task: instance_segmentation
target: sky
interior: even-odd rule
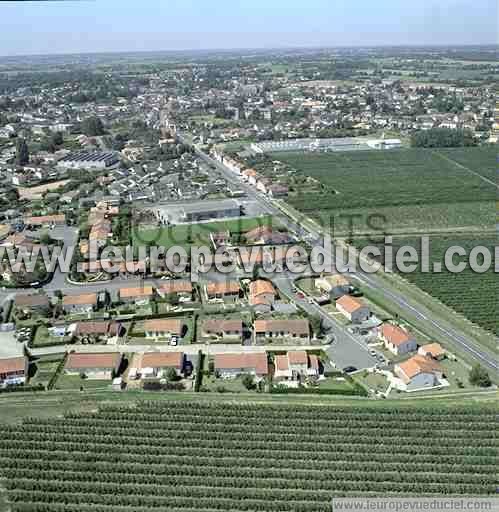
[[[0,55],[47,54],[93,52],[260,48],[338,46],[498,44],[498,0],[183,0],[97,0],[31,1],[14,1],[0,1]]]

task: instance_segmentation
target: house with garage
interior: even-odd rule
[[[271,282],[263,279],[259,279],[249,284],[249,303],[257,313],[266,313],[270,312],[274,303],[277,293]]]
[[[119,291],[119,296],[121,301],[128,304],[134,303],[137,305],[144,305],[150,302],[154,295],[154,291],[152,286],[146,285],[147,286],[135,287],[131,287],[121,288]]]
[[[210,340],[232,342],[242,342],[243,336],[243,324],[242,320],[238,319],[218,320],[220,319],[209,319],[202,322],[201,327],[201,337],[205,340]]]
[[[235,378],[244,374],[249,374],[260,380],[268,375],[268,362],[266,352],[260,353],[248,353],[226,354],[216,354],[214,360],[214,369],[217,375],[222,378]]]
[[[317,356],[312,354],[309,355],[306,351],[288,351],[286,354],[276,355],[274,359],[274,381],[295,381],[310,377],[317,378],[319,375],[319,361]]]
[[[121,353],[79,353],[73,352],[68,354],[64,368],[65,375],[84,375],[87,379],[94,380],[111,380],[117,373],[121,365],[122,357]]]
[[[257,343],[267,343],[279,339],[285,342],[308,343],[310,340],[310,326],[308,320],[304,319],[286,319],[282,320],[272,319],[270,320],[256,320],[254,323],[254,338]]]
[[[412,334],[396,325],[388,323],[384,323],[380,328],[379,337],[383,342],[386,349],[396,355],[401,355],[412,352],[417,351],[417,343]]]
[[[435,360],[439,361],[445,359],[446,355],[446,352],[440,344],[435,342],[435,343],[426,344],[418,348],[418,354],[424,356],[429,357]]]
[[[149,338],[171,340],[175,335],[178,339],[182,337],[184,328],[184,323],[179,319],[151,319],[144,321],[143,327],[146,338]]]
[[[65,295],[62,299],[62,306],[65,313],[90,313],[97,307],[98,303],[98,295],[95,293],[82,293],[84,294]]]
[[[370,317],[370,311],[368,307],[361,301],[356,298],[352,297],[348,295],[344,295],[336,300],[336,309],[346,318],[354,324],[358,324],[368,320]]]
[[[218,300],[218,301],[222,300],[225,302],[233,303],[237,302],[240,296],[241,292],[241,287],[238,281],[221,281],[219,282],[213,282],[207,283],[205,287],[205,291],[207,299],[211,301]]]
[[[28,374],[28,368],[29,364],[27,356],[18,356],[16,357],[4,357],[0,358],[0,388],[13,385],[20,385],[25,384]]]
[[[149,353],[138,353],[133,356],[128,376],[130,380],[157,378],[161,379],[166,376],[167,371],[171,368],[175,370],[178,377],[182,376],[184,370],[185,360],[185,356],[183,352],[151,352]]]
[[[444,376],[443,368],[437,361],[431,358],[417,354],[409,359],[396,365],[394,369],[395,374],[401,379],[407,391],[411,391],[439,386]]]

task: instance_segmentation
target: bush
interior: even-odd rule
[[[33,392],[44,391],[46,390],[45,386],[41,383],[38,383],[38,384],[34,386],[28,385],[8,385],[7,387],[3,388],[0,389],[0,393],[23,392]]]
[[[201,350],[199,350],[198,353],[198,359],[195,372],[196,370],[194,389],[195,392],[199,392],[201,387],[203,374],[202,367],[203,369],[204,356]]]
[[[471,370],[469,376],[469,380],[471,384],[476,386],[485,388],[490,387],[492,383],[489,374],[480,364],[476,364]]]
[[[270,392],[274,394],[306,394],[329,395],[359,396],[367,397],[367,391],[362,387],[358,385],[353,387],[352,389],[329,389],[316,387],[310,388],[306,388],[302,386],[295,388],[288,388],[287,386],[279,385],[277,386],[272,386]]]

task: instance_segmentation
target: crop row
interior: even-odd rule
[[[380,461],[385,472],[399,471],[429,474],[451,474],[455,476],[468,474],[477,475],[489,475],[492,479],[495,468],[494,464],[480,465],[464,462],[451,464],[435,461],[431,463],[420,463],[386,460],[325,460],[321,458],[307,460],[302,458],[289,459],[268,454],[264,457],[229,457],[220,455],[214,456],[196,456],[196,465],[191,465],[193,455],[145,455],[139,461],[135,453],[120,454],[121,464],[133,464],[135,474],[158,475],[169,475],[174,467],[184,467],[183,472],[187,474],[205,474],[210,471],[215,471],[217,475],[247,476],[254,473],[256,468],[264,470],[267,476],[279,476],[290,474],[302,478],[312,478],[317,480],[333,478],[335,472],[379,472]],[[99,454],[89,457],[87,452],[32,452],[26,451],[22,453],[16,451],[11,457],[0,456],[2,467],[10,474],[9,470],[28,471],[84,471],[89,470],[103,474],[123,473],[121,466],[116,464],[113,455]]]
[[[303,439],[315,440],[319,435],[324,439],[341,439],[352,436],[352,429],[344,427],[333,428],[310,425],[297,427],[281,425],[274,425],[263,421],[258,432],[254,432],[253,426],[246,424],[234,424],[229,427],[226,423],[218,420],[211,422],[198,422],[176,421],[166,418],[161,422],[145,422],[141,424],[125,421],[110,421],[106,424],[95,421],[81,422],[74,422],[56,427],[56,433],[67,435],[91,434],[96,436],[109,434],[118,435],[130,435],[130,433],[137,433],[145,437],[161,437],[165,431],[173,432],[172,436],[181,436],[200,433],[209,434],[216,434],[225,431],[228,438],[234,438],[242,434],[254,439],[270,434],[284,439],[298,435]],[[353,435],[356,439],[362,440],[367,438],[388,440],[400,438],[404,443],[412,444],[413,440],[419,441],[423,437],[430,435],[434,437],[442,437],[444,445],[451,445],[460,440],[468,440],[472,446],[489,446],[499,439],[499,432],[494,432],[444,429],[433,432],[427,429],[423,430],[409,430],[400,428],[390,429],[383,427],[370,428],[360,427]],[[55,431],[48,426],[34,426],[25,434],[30,435],[36,434],[53,435]],[[4,434],[10,438],[16,438],[25,433],[24,429],[20,429],[16,432],[11,431]]]
[[[42,456],[44,461],[53,461],[110,462],[120,461],[124,463],[137,461],[137,452],[149,462],[160,464],[167,459],[182,463],[192,461],[215,461],[223,465],[225,460],[241,465],[241,460],[261,465],[267,463],[285,464],[289,467],[297,466],[327,468],[332,465],[350,462],[353,466],[357,463],[362,465],[375,464],[402,464],[406,469],[419,464],[429,467],[447,465],[464,468],[486,467],[479,472],[490,471],[497,461],[496,453],[490,453],[485,456],[474,453],[470,455],[435,454],[430,451],[426,453],[411,453],[409,461],[407,452],[393,449],[387,454],[387,450],[377,453],[368,451],[327,449],[323,450],[318,449],[310,452],[295,448],[284,450],[274,450],[247,448],[243,446],[231,447],[230,451],[223,447],[212,447],[204,446],[201,451],[198,446],[166,445],[152,446],[141,444],[132,447],[102,443],[80,444],[66,444],[62,447],[48,443],[26,446],[19,442],[14,446],[0,448],[0,456],[12,460],[20,461],[24,460],[33,461]]]
[[[475,423],[465,422],[463,424],[439,422],[430,426],[423,421],[409,425],[394,421],[392,426],[380,425],[380,421],[343,421],[340,417],[333,420],[318,418],[307,418],[291,419],[279,417],[273,418],[267,416],[261,420],[261,426],[272,425],[275,429],[284,428],[289,431],[295,428],[312,428],[316,431],[331,431],[338,432],[355,430],[356,431],[377,431],[381,430],[408,435],[415,433],[418,435],[431,432],[436,436],[442,434],[464,433],[475,436],[485,435],[499,438],[499,432],[491,432],[489,427],[484,421]],[[126,424],[127,427],[163,426],[166,422],[172,425],[184,426],[189,425],[206,425],[208,418],[211,426],[223,424],[226,428],[241,428],[241,415],[221,418],[219,414],[193,415],[175,413],[175,415],[164,413],[159,415],[151,414],[134,414],[124,420],[122,411],[101,417],[77,418],[69,418],[59,424],[67,428],[85,426],[113,426]],[[54,425],[37,423],[38,428],[43,429],[44,427],[52,429]],[[472,425],[474,433],[469,432]]]
[[[299,445],[302,451],[312,451],[330,448],[332,442],[336,451],[355,450],[367,450],[378,453],[388,450],[399,451],[409,454],[414,453],[424,453],[430,450],[427,446],[422,445],[420,440],[416,439],[406,440],[398,437],[384,436],[322,436],[318,438],[295,433],[283,435],[270,432],[266,433],[246,433],[243,439],[241,435],[228,432],[163,432],[160,436],[148,437],[147,431],[131,431],[126,429],[118,435],[113,431],[89,434],[85,432],[64,432],[44,433],[38,432],[23,436],[7,434],[2,441],[10,444],[17,441],[20,445],[30,443],[35,448],[43,443],[52,444],[63,447],[72,443],[77,444],[82,443],[103,443],[110,447],[126,444],[137,445],[159,446],[166,442],[180,444],[187,443],[200,446],[219,445],[226,447],[244,446],[253,448],[264,447],[271,449],[287,448],[292,449]],[[460,439],[446,439],[438,439],[438,446],[432,446],[431,451],[437,454],[451,453],[457,455],[466,455],[471,454],[486,455],[490,453],[498,453],[498,446],[491,441],[480,440],[463,445]]]

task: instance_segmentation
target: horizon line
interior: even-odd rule
[[[174,49],[148,50],[111,50],[41,53],[0,54],[0,59],[39,57],[54,57],[84,55],[106,55],[135,54],[153,54],[168,53],[172,54],[181,53],[209,53],[238,52],[261,52],[284,51],[313,50],[356,49],[366,49],[391,48],[395,49],[414,48],[419,48],[423,49],[428,48],[499,48],[499,44],[495,41],[490,43],[468,44],[454,44],[450,43],[432,44],[428,43],[400,44],[351,45],[297,46],[280,46],[258,47],[254,48],[248,47],[218,48],[196,48]]]

